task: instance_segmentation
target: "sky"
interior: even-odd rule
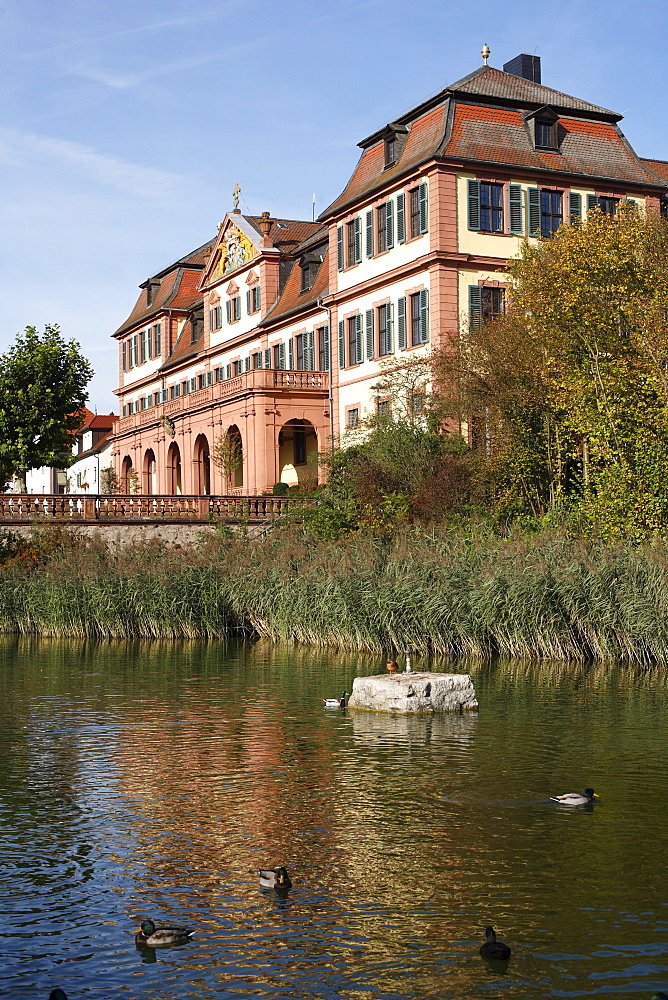
[[[319,213],[342,191],[360,153],[355,144],[398,115],[481,65],[480,49],[485,42],[491,49],[490,64],[499,68],[520,52],[541,55],[543,84],[624,114],[622,129],[639,155],[668,160],[668,133],[663,106],[668,70],[659,44],[666,9],[657,0],[563,0],[558,4],[534,0],[337,0],[85,0],[0,0],[0,352],[4,352],[27,325],[58,324],[66,338],[76,338],[95,369],[88,404],[99,412],[117,412],[117,344],[110,337],[130,313],[142,281],[213,237],[232,202],[232,189],[239,180],[242,212],[310,220],[314,193]]]

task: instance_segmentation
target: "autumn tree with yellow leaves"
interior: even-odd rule
[[[608,535],[638,536],[664,530],[668,525],[668,224],[657,215],[644,215],[624,202],[614,219],[595,210],[582,225],[563,226],[552,238],[523,244],[519,256],[507,267],[512,281],[505,316],[473,326],[454,349],[440,355],[436,364],[442,394],[453,399],[462,419],[471,421],[478,460],[480,492],[504,516],[528,513],[540,517],[560,512]]]

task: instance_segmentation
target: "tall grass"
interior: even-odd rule
[[[464,533],[444,528],[427,533],[410,529],[388,541],[358,534],[336,542],[316,542],[295,528],[274,532],[267,540],[210,539],[185,552],[149,546],[119,554],[110,552],[102,545],[72,541],[31,568],[11,560],[0,572],[0,631],[69,636],[148,637],[224,637],[238,632],[255,633],[273,640],[374,651],[411,648],[419,652],[486,657],[495,654],[546,659],[615,659],[630,662],[668,662],[668,542],[656,541],[639,547],[548,535],[501,539],[485,531]]]

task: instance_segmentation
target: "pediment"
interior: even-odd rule
[[[550,105],[546,105],[525,114],[523,116],[525,122],[535,119],[539,119],[548,122],[553,123],[558,120],[559,116],[555,110]]]
[[[219,227],[218,236],[203,276],[201,285],[205,286],[220,279],[242,267],[261,253],[260,241],[261,237],[255,228],[241,215],[228,214]]]

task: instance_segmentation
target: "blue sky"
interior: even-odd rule
[[[189,0],[0,0],[0,303],[0,352],[27,324],[59,323],[64,333],[79,340],[97,373],[91,387],[91,405],[104,413],[116,408],[117,353],[110,335],[129,314],[142,280],[213,236],[230,204],[234,182],[240,180],[243,211],[309,219],[313,192],[320,212],[342,189],[357,158],[356,142],[411,106],[478,67],[483,42],[492,48],[490,63],[498,67],[522,51],[542,56],[543,83],[625,114],[622,128],[639,155],[668,159],[664,103],[667,72],[659,41],[666,8],[653,0],[638,0],[632,7],[617,0],[566,0],[559,4],[523,0],[460,2],[449,0],[336,0]]]

